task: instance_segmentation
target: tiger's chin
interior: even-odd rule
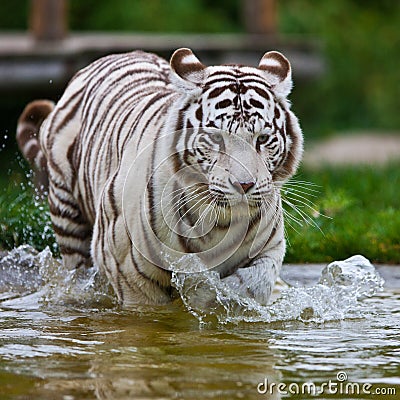
[[[245,220],[252,220],[255,216],[259,215],[264,206],[262,202],[245,198],[241,198],[237,199],[231,199],[228,201],[220,201],[216,202],[216,206],[218,209],[217,213],[219,216],[219,223],[225,225],[230,222],[235,222],[239,220],[243,222]]]
[[[268,203],[275,197],[275,193],[272,189],[270,192],[263,194],[249,195],[243,194],[233,195],[229,194],[221,196],[219,193],[217,196],[213,193],[211,193],[211,197],[213,200],[216,206],[220,208],[221,210],[226,209],[232,209],[234,214],[238,213],[252,213],[256,210],[262,209],[267,207]]]

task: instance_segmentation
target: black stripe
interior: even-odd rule
[[[53,220],[52,226],[53,225],[54,232],[60,236],[73,238],[76,239],[81,239],[81,240],[89,238],[92,234],[92,229],[87,227],[82,227],[85,229],[71,231],[66,229],[66,227],[56,225]]]
[[[77,113],[78,110],[81,106],[82,105],[80,100],[78,100],[72,107],[70,110],[63,118],[54,129],[55,130],[51,132],[58,132],[64,128],[73,118]],[[77,91],[76,95],[79,95],[83,88],[78,92]],[[71,99],[68,103],[68,105],[71,105]],[[61,110],[57,110],[57,114],[59,114]]]
[[[90,257],[90,252],[82,250],[82,249],[73,248],[69,246],[62,244],[60,244],[60,251],[62,255],[71,255],[78,254],[84,257],[85,258]]]

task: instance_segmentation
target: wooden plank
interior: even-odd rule
[[[79,53],[100,53],[121,52],[139,49],[158,52],[172,51],[180,47],[189,47],[196,51],[218,52],[223,51],[250,51],[265,52],[269,50],[284,51],[288,49],[309,53],[320,52],[320,42],[313,37],[307,36],[281,36],[257,34],[166,34],[110,33],[95,32],[87,33],[80,33],[76,32],[70,34],[62,42],[46,42],[38,44],[30,36],[23,33],[8,34],[4,33],[0,34],[0,57],[58,57],[69,56]]]
[[[314,79],[320,76],[324,71],[324,64],[321,54],[319,42],[313,38],[301,37],[283,37],[271,35],[227,34],[198,34],[186,35],[160,34],[72,33],[62,41],[36,41],[31,35],[23,34],[0,34],[0,91],[11,90],[24,90],[29,87],[44,90],[53,90],[62,88],[76,71],[97,58],[107,54],[125,52],[140,49],[157,53],[168,59],[174,50],[180,47],[191,47],[206,65],[215,65],[227,63],[236,63],[256,66],[264,52],[271,50],[278,50],[285,54],[292,63],[293,71],[296,78]]]

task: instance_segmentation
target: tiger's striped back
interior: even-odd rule
[[[42,147],[46,149],[48,158],[51,162],[51,172],[56,180],[60,180],[83,193],[85,200],[82,205],[84,216],[94,224],[96,203],[106,181],[119,165],[125,145],[139,129],[153,117],[153,113],[166,114],[165,100],[173,96],[172,88],[169,82],[169,65],[163,60],[152,54],[137,51],[128,54],[107,56],[90,65],[75,76],[65,93],[57,105],[58,110],[50,116],[46,128],[41,137]],[[62,159],[59,152],[60,148],[64,149]],[[79,179],[76,174],[80,174]]]

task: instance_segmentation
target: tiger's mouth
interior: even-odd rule
[[[256,191],[250,194],[248,193],[237,193],[233,194],[228,192],[228,193],[219,188],[213,187],[210,184],[209,189],[209,195],[212,202],[217,206],[222,208],[246,207],[251,208],[260,208],[265,201],[264,197]]]

